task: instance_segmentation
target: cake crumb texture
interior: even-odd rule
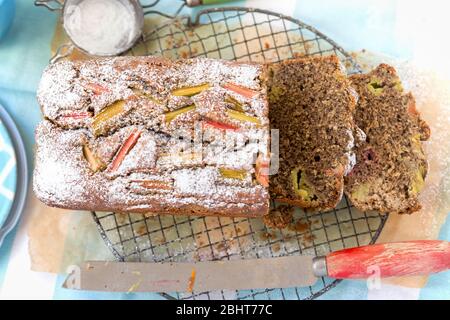
[[[421,142],[428,140],[430,136],[430,128],[421,118],[416,108],[415,100],[411,92],[405,92],[394,68],[386,64],[382,64],[368,74],[351,76],[350,80],[360,96],[355,111],[355,120],[357,124],[367,135],[366,141],[357,147],[356,157],[357,163],[346,179],[345,191],[354,205],[361,210],[373,210],[389,213],[410,213],[420,210],[421,206],[418,199],[418,195],[423,188],[428,169],[428,165]]]
[[[353,113],[357,98],[355,91],[351,87],[343,67],[336,55],[326,57],[311,57],[299,58],[269,65],[268,70],[269,84],[268,89],[270,109],[269,114],[271,129],[279,129],[279,151],[280,157],[278,173],[270,178],[270,192],[273,199],[302,207],[323,210],[335,207],[343,196],[344,176],[349,173],[355,164],[354,145],[363,135],[355,125],[353,119]]]

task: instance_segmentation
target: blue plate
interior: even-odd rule
[[[0,119],[0,227],[2,226],[9,214],[14,198],[16,189],[17,173],[16,156],[9,133],[4,123]]]
[[[28,182],[28,169],[26,155],[24,145],[21,137],[13,121],[1,104],[0,106],[0,247],[6,235],[14,228],[17,223],[22,212],[26,198]]]

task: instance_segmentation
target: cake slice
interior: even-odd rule
[[[348,80],[342,65],[335,55],[325,57],[304,57],[273,64],[268,66],[268,80],[269,114],[271,129],[279,129],[279,168],[278,173],[270,177],[270,192],[273,199],[306,208],[313,208],[323,210],[335,207],[343,196],[344,177],[352,168],[356,159],[353,150],[355,139],[354,134],[360,134],[353,121],[353,113],[357,97]]]
[[[386,64],[382,64],[368,74],[350,76],[350,80],[360,96],[355,111],[355,122],[367,135],[367,141],[358,146],[356,156],[357,163],[346,179],[346,193],[354,205],[361,210],[372,210],[391,213],[411,213],[422,208],[417,198],[424,184],[424,180],[427,173],[427,163],[421,141],[427,140],[431,134],[428,126],[421,118],[415,107],[415,100],[411,93],[405,93],[394,68]]]

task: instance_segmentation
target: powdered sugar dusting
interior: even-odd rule
[[[430,127],[431,131],[431,135],[430,140],[424,143],[424,148],[428,159],[429,167],[426,187],[420,197],[421,203],[425,206],[431,207],[437,205],[446,212],[450,211],[450,134],[449,130],[450,126],[450,79],[441,79],[434,73],[416,68],[413,64],[406,62],[397,64],[398,73],[403,81],[404,88],[413,92],[416,100],[417,108],[421,112],[421,116],[426,120]],[[441,181],[436,187],[431,187],[434,181]]]
[[[355,143],[354,134],[352,130],[347,129],[346,131],[348,136],[348,143],[345,149],[346,150],[345,154],[348,158],[348,162],[345,168],[344,169],[344,176],[348,175],[352,170],[356,163],[356,156],[354,151]],[[358,127],[357,131],[358,130],[362,132]]]
[[[218,170],[215,168],[208,167],[204,168],[196,169],[192,170],[186,169],[179,170],[172,172],[172,176],[176,182],[174,184],[177,191],[184,194],[199,195],[205,195],[212,194],[216,193],[216,183],[218,175]]]
[[[137,58],[127,57],[78,62],[64,62],[50,66],[44,74],[38,94],[44,115],[55,123],[44,120],[40,126],[46,129],[37,131],[37,158],[34,187],[37,196],[47,204],[74,209],[150,212],[184,210],[205,213],[209,211],[235,215],[262,215],[268,208],[268,190],[253,181],[255,159],[257,154],[268,154],[269,142],[266,94],[258,80],[262,69],[259,65],[234,63],[208,59],[196,59],[173,62],[164,59],[149,57]],[[113,115],[102,123],[104,137],[94,136],[92,119],[106,108],[119,100],[125,101],[120,112]],[[232,96],[243,105],[246,114],[258,119],[261,125],[229,118],[226,110],[231,106],[224,102],[227,96]],[[173,89],[202,85],[206,81],[210,86],[194,97],[177,97],[172,94]],[[246,98],[224,89],[222,85],[229,82],[258,91],[258,95],[252,98]],[[69,126],[62,115],[75,108],[93,116],[81,119],[71,119]],[[84,155],[86,145],[90,151],[104,166],[98,172],[93,172],[92,166]],[[118,154],[133,131],[139,129],[140,135],[124,156]],[[238,171],[238,178],[222,177],[218,168]],[[196,107],[168,119],[165,114],[192,105]],[[59,179],[55,180],[45,178],[51,168],[57,168]],[[227,123],[240,129],[230,131],[220,128],[221,123]],[[217,121],[219,127],[205,125],[205,119]],[[66,192],[57,191],[60,185],[68,186]],[[119,161],[116,169],[110,164]]]

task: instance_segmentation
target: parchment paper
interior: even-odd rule
[[[381,62],[385,62],[393,65],[397,68],[406,90],[411,90],[416,97],[418,109],[431,128],[432,135],[430,141],[425,143],[425,148],[429,161],[429,172],[424,189],[420,198],[424,208],[420,211],[412,215],[390,215],[378,241],[385,242],[419,239],[436,239],[450,209],[450,137],[449,133],[450,123],[450,85],[449,80],[440,79],[432,72],[420,70],[411,63],[394,60],[381,55],[365,52],[359,52],[353,54],[366,71]],[[68,265],[80,263],[85,260],[113,260],[114,258],[99,235],[96,226],[88,212],[70,211],[46,207],[31,195],[31,203],[26,210],[31,210],[28,222],[29,248],[33,270],[57,273],[65,272]],[[426,282],[427,277],[411,277],[385,280],[386,282],[411,287],[422,287]],[[52,45],[52,51],[67,40],[59,25],[56,30]],[[84,55],[76,51],[72,54],[71,59],[84,59]]]
[[[353,55],[364,69],[368,70],[382,62],[395,66],[402,80],[405,90],[412,91],[416,99],[417,107],[423,118],[429,125],[431,129],[431,137],[429,141],[424,143],[429,165],[429,169],[424,189],[420,195],[420,200],[423,206],[422,210],[411,215],[390,215],[377,242],[388,242],[421,239],[436,239],[450,209],[450,79],[439,79],[434,72],[418,69],[412,62],[398,61],[383,55],[366,52],[358,52]],[[404,277],[384,280],[388,283],[414,287],[421,287],[425,285],[427,277]]]

